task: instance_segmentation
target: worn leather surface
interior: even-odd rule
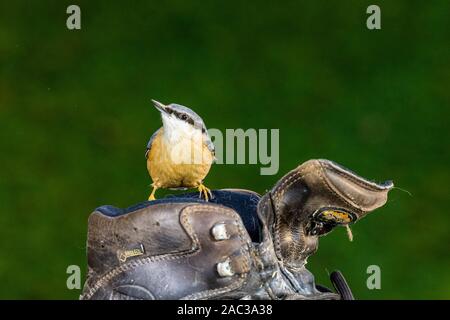
[[[214,198],[208,203],[198,199],[198,193],[188,194],[150,202],[144,202],[124,210],[108,206],[99,207],[89,218],[87,249],[88,253],[88,275],[81,299],[299,299],[339,299],[340,295],[316,288],[313,275],[305,267],[307,258],[317,250],[319,237],[325,235],[337,226],[354,223],[386,202],[388,192],[393,186],[391,182],[380,184],[373,183],[328,160],[309,160],[281,178],[272,189],[261,198],[252,191],[232,189],[213,192]],[[219,224],[225,225],[227,238],[219,240],[212,229]],[[339,212],[336,216],[328,213]]]
[[[209,203],[222,205],[231,208],[239,214],[249,235],[254,242],[259,242],[261,239],[260,228],[260,224],[257,211],[257,207],[260,199],[260,195],[252,191],[240,189],[224,189],[220,190],[212,190],[212,197],[209,201]],[[127,214],[146,207],[157,204],[170,203],[205,203],[205,201],[199,198],[199,192],[192,192],[183,194],[170,195],[165,198],[159,199],[152,201],[144,201],[140,203],[124,209],[109,205],[105,205],[98,208],[95,210],[107,216],[113,217]]]
[[[316,219],[319,213],[329,209],[348,213],[352,224],[354,223],[375,209],[380,207],[386,203],[388,191],[392,189],[393,185],[390,181],[379,184],[372,182],[357,175],[351,171],[331,161],[322,159],[307,161],[281,178],[270,192],[264,195],[259,204],[260,219],[263,223],[263,238],[267,247],[273,244],[275,257],[280,263],[282,273],[287,277],[297,292],[309,295],[315,293],[315,287],[310,275],[306,272],[305,265],[309,256],[315,253],[318,248],[319,237],[326,234],[340,223],[333,221],[323,222]]]
[[[318,235],[311,234],[308,229],[314,221],[314,215],[325,208],[337,209],[349,213],[354,223],[370,212],[386,203],[388,191],[394,186],[390,181],[380,184],[371,182],[355,174],[349,170],[328,160],[310,160],[301,165],[280,179],[273,189],[261,199],[260,206],[261,220],[267,221],[270,226],[277,255],[285,263],[300,266],[304,264],[306,258],[317,250],[319,236],[328,233],[336,225],[324,226],[322,231],[326,232]]]
[[[179,204],[163,203],[149,206],[125,215],[110,217],[94,211],[89,220],[88,245],[88,260],[89,272],[82,299],[185,299],[212,298],[233,291],[249,281],[249,273],[252,262],[250,255],[251,241],[238,214],[231,209],[215,204],[204,204],[183,203]],[[226,240],[216,241],[211,237],[211,230],[216,223],[225,224],[230,238]],[[230,259],[235,276],[222,277],[217,274],[217,263]],[[120,261],[120,253],[143,246],[143,254]]]

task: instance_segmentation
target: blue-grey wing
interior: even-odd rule
[[[147,144],[146,152],[145,153],[145,157],[148,158],[148,153],[150,152],[152,145],[153,142],[159,132],[162,128],[159,129],[153,133],[153,134],[150,138]]]
[[[205,132],[204,136],[205,142],[207,146],[209,151],[215,156],[215,148],[207,131],[205,127]]]

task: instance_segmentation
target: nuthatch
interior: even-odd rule
[[[165,105],[157,101],[152,100],[156,109],[160,110],[163,126],[154,133],[148,142],[146,154],[148,171],[153,181],[152,185],[153,189],[148,200],[155,200],[155,191],[159,188],[179,189],[198,188],[201,198],[202,194],[207,202],[211,193],[209,189],[203,185],[203,180],[209,172],[211,165],[215,158],[215,150],[202,119],[195,112],[188,108],[177,104],[173,104]]]

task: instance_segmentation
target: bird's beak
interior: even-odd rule
[[[167,113],[166,109],[167,107],[163,104],[157,101],[152,99],[153,105],[154,103],[155,108],[161,112]]]

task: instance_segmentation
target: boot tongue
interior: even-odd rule
[[[322,159],[307,161],[281,178],[270,192],[262,198],[259,205],[261,218],[268,227],[273,238],[278,257],[288,263],[300,264],[317,249],[318,237],[331,231],[334,227],[339,225],[346,226],[357,221],[372,211],[386,204],[388,191],[394,187],[391,181],[380,184],[374,183],[331,161]]]
[[[367,213],[386,204],[388,191],[392,189],[393,185],[392,181],[387,181],[380,184],[372,182],[331,161],[322,159],[318,160],[325,178],[325,182],[336,194],[347,202],[352,207],[359,211],[358,218],[360,218]]]

